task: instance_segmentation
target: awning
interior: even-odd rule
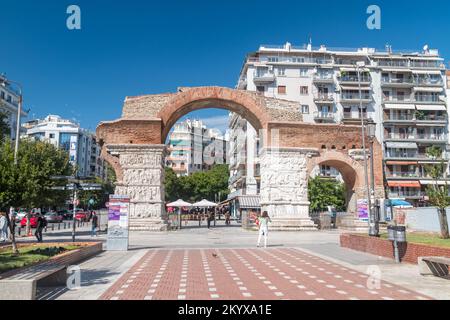
[[[434,92],[439,93],[443,91],[443,88],[441,87],[414,87],[414,91],[427,92]]]
[[[372,88],[368,87],[361,86],[361,88],[358,87],[360,86],[341,86],[343,85],[340,86],[342,90],[360,91],[359,90],[361,89],[361,91],[370,91],[371,89]]]
[[[417,110],[430,111],[445,111],[447,110],[445,105],[416,105]]]
[[[435,70],[431,71],[427,70],[412,70],[412,73],[415,74],[424,74],[437,75],[441,75],[441,71]]]
[[[239,196],[238,199],[239,203],[239,207],[242,209],[259,209],[260,207],[260,197],[258,196]]]
[[[405,187],[416,188],[420,188],[421,186],[422,185],[418,182],[420,181],[388,181],[388,186],[391,187]]]
[[[386,165],[416,165],[419,163],[416,161],[386,161]]]
[[[413,110],[415,109],[415,105],[411,104],[385,104],[385,109],[400,109]]]
[[[386,148],[390,148],[405,149],[418,149],[418,147],[416,143],[412,142],[386,142]]]

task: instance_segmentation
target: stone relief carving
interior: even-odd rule
[[[135,166],[142,167],[146,167],[157,168],[162,167],[162,155],[156,153],[148,153],[144,154],[136,153],[125,153],[120,155],[120,164],[124,167],[131,167]]]
[[[123,183],[130,185],[161,185],[162,181],[162,169],[124,169],[124,174]]]

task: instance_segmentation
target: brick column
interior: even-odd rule
[[[124,195],[130,197],[130,230],[150,231],[165,230],[167,218],[164,206],[164,159],[166,148],[164,145],[137,145],[130,144],[126,145],[108,145],[107,148],[110,153],[119,157],[120,166],[123,172],[123,180],[117,184],[115,194],[120,195]]]
[[[280,230],[313,230],[318,229],[309,216],[308,185],[308,180],[307,157],[318,152],[310,149],[296,148],[275,148],[269,147],[262,150],[260,156],[261,180],[261,209],[268,212],[272,220],[271,229]]]

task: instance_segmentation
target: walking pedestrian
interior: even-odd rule
[[[265,249],[267,247],[268,233],[268,225],[271,221],[267,211],[264,211],[259,219],[258,218],[259,233],[257,245],[257,247],[260,247],[260,244],[262,236],[264,236],[264,245]]]
[[[8,238],[8,230],[7,232],[8,226],[8,221],[6,215],[6,213],[2,212],[0,214],[0,242],[5,242]]]
[[[47,225],[47,221],[44,216],[40,213],[37,214],[37,219],[35,235],[37,239],[38,242],[43,242],[43,236],[42,234],[43,230]]]
[[[98,216],[97,215],[93,210],[92,214],[92,218],[91,235],[93,237],[97,237],[98,220]]]

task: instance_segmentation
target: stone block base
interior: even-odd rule
[[[317,231],[318,227],[311,219],[307,218],[272,218],[272,223],[269,224],[269,230],[276,231]]]
[[[353,215],[347,215],[349,216],[344,216],[340,218],[337,222],[337,226],[339,229],[346,230],[354,232],[363,232],[367,233],[368,231],[368,222],[360,220]]]
[[[152,218],[142,219],[135,219],[131,218],[129,222],[129,230],[132,231],[167,231],[168,225],[167,227],[167,222],[161,219]]]

